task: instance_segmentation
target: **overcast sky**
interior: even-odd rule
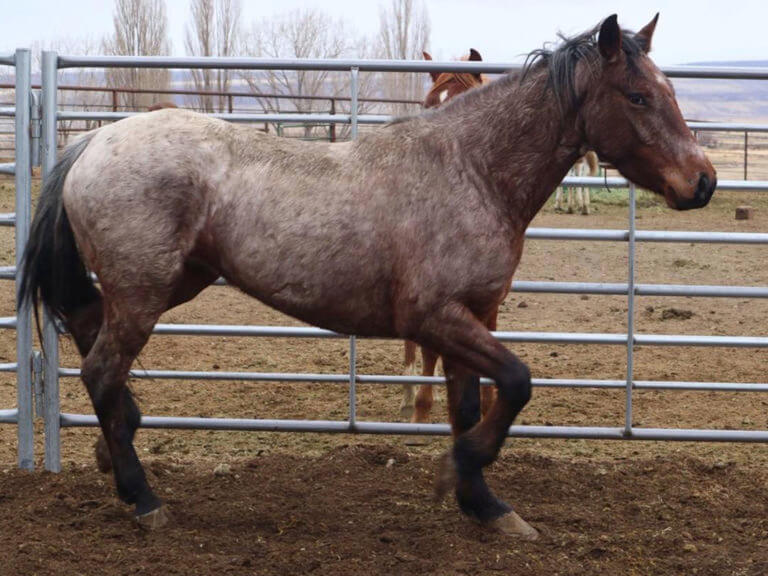
[[[487,61],[510,62],[546,41],[554,40],[558,31],[570,34],[589,28],[615,11],[623,28],[639,29],[659,10],[661,15],[654,42],[654,58],[662,66],[700,61],[768,59],[768,1],[764,0],[495,0],[425,0],[432,25],[431,48],[436,56],[446,60],[457,57],[472,47],[478,49]],[[0,51],[5,52],[39,41],[46,43],[60,39],[89,37],[96,45],[112,28],[112,2],[107,0],[3,0],[0,18]],[[380,6],[389,0],[243,0],[243,23],[247,28],[254,19],[308,7],[317,7],[336,17],[344,18],[360,33],[372,35],[377,31]],[[184,55],[184,27],[188,20],[188,0],[167,0],[169,24],[173,54]]]

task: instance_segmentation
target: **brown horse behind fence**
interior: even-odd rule
[[[461,511],[485,525],[532,539],[537,532],[487,488],[482,470],[496,459],[511,424],[532,396],[528,367],[488,332],[489,321],[507,291],[521,255],[525,229],[576,160],[591,148],[634,182],[663,196],[670,207],[681,210],[706,206],[715,190],[716,174],[679,113],[671,85],[647,56],[657,19],[635,34],[620,29],[614,14],[594,30],[563,41],[557,49],[535,51],[522,74],[511,74],[419,116],[399,120],[354,142],[330,144],[283,139],[191,112],[171,109],[133,116],[88,134],[66,150],[44,183],[22,269],[19,297],[43,304],[67,326],[83,359],[82,374],[108,448],[119,497],[134,507],[139,523],[153,528],[167,521],[162,503],[150,488],[132,443],[141,415],[126,383],[130,368],[163,312],[192,298],[222,275],[228,282],[273,307],[303,321],[343,333],[412,340],[443,357],[455,443],[438,470],[437,492],[454,491]],[[482,421],[479,406],[479,376],[494,380],[498,396]],[[101,284],[97,290],[88,272],[95,273]]]
[[[482,74],[429,72],[433,83],[423,102],[423,108],[435,108],[470,89],[478,87],[488,82]],[[404,384],[400,408],[401,417],[417,423],[428,422],[433,402],[433,388],[431,384],[421,384],[414,395],[415,386],[411,384]],[[416,375],[416,357],[417,343],[410,341],[404,341],[404,358],[405,374],[411,376]],[[422,368],[422,376],[429,377],[434,376],[439,356],[433,352],[421,346]],[[495,398],[494,388],[483,386],[480,391],[481,401],[481,412],[484,416]],[[482,57],[478,51],[471,47],[468,56],[463,57],[461,61],[482,61]],[[496,330],[496,314],[489,321],[489,330]],[[423,57],[431,62],[432,56],[424,50]]]
[[[168,101],[161,101],[153,104],[148,107],[147,111],[151,112],[163,109],[178,108],[178,107],[175,103]]]

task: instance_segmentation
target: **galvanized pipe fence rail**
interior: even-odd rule
[[[497,339],[506,342],[593,344],[625,346],[627,357],[626,379],[618,380],[578,379],[534,379],[534,386],[624,389],[626,401],[623,426],[611,427],[540,426],[511,426],[509,436],[575,438],[768,442],[768,431],[641,428],[632,425],[632,390],[699,390],[768,392],[767,383],[643,381],[634,379],[633,353],[636,346],[714,346],[768,348],[768,337],[638,334],[633,327],[636,295],[759,298],[768,298],[768,287],[645,284],[635,283],[635,255],[637,242],[693,242],[768,245],[768,233],[745,233],[635,230],[635,188],[622,178],[565,178],[563,185],[629,187],[629,222],[626,230],[530,228],[525,236],[538,239],[626,242],[628,246],[627,283],[555,282],[514,281],[514,291],[565,294],[627,295],[627,333],[495,332]],[[486,73],[501,73],[516,68],[512,65],[468,62],[425,62],[369,60],[270,60],[245,58],[97,57],[72,57],[44,51],[42,61],[42,163],[44,179],[56,162],[56,125],[59,120],[72,119],[118,120],[131,114],[117,113],[57,111],[57,70],[74,67],[208,68],[241,69],[333,70],[350,72],[350,114],[269,114],[218,114],[222,119],[238,122],[328,122],[350,124],[352,137],[357,137],[358,125],[386,123],[389,117],[357,115],[359,72],[411,72],[446,71]],[[356,369],[356,338],[313,327],[157,324],[154,334],[304,338],[348,338],[350,366],[347,374],[182,371],[178,370],[134,370],[131,376],[138,378],[299,382],[317,382],[346,385],[349,390],[349,417],[342,421],[204,418],[143,416],[142,427],[199,429],[340,432],[383,434],[450,434],[448,425],[360,421],[357,417],[356,384],[444,383],[444,378],[359,374]],[[95,415],[61,413],[59,401],[59,377],[77,377],[80,370],[58,366],[58,336],[55,323],[44,314],[43,339],[44,358],[43,375],[45,434],[45,468],[60,471],[60,427],[98,426]],[[663,69],[669,77],[767,80],[767,68],[684,67]],[[745,130],[767,132],[768,126],[753,124],[690,123],[691,129],[716,131]],[[768,191],[767,181],[722,181],[718,188],[743,191]]]
[[[226,102],[226,110],[230,115],[235,113],[237,99],[256,101],[272,100],[307,101],[328,103],[327,115],[336,115],[340,103],[351,103],[351,96],[331,95],[327,96],[313,95],[294,95],[258,92],[175,89],[150,89],[77,85],[59,85],[58,92],[71,92],[109,96],[108,100],[100,103],[81,104],[67,103],[69,109],[81,107],[85,110],[89,108],[105,108],[101,112],[116,113],[130,109],[119,104],[119,96],[126,95],[180,96],[184,98],[215,99]],[[422,103],[416,100],[408,99],[377,97],[379,98],[359,98],[358,101],[376,105],[390,105],[394,104],[418,106]],[[92,121],[98,122],[114,120],[114,117],[97,118],[85,117],[72,119],[86,122],[85,127],[73,129],[71,126],[61,132],[66,135],[83,132],[94,128],[86,123]],[[329,127],[329,141],[337,141],[336,122],[326,123]],[[0,90],[13,88],[12,84],[0,83]],[[40,90],[40,84],[32,86],[33,90]],[[245,109],[251,115],[258,112]],[[0,118],[4,109],[0,106]],[[66,120],[65,116],[60,116],[61,120]]]

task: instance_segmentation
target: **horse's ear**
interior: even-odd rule
[[[430,71],[429,73],[433,82],[436,82],[441,73],[438,72]],[[432,61],[433,59],[430,53],[426,51],[422,51],[424,59],[428,61]]]
[[[644,27],[636,33],[635,38],[639,43],[645,52],[648,53],[651,51],[652,39],[659,16],[657,12],[653,19]]]
[[[482,57],[478,51],[471,47],[469,51],[469,56],[468,61],[482,61]],[[481,74],[472,74],[477,81],[482,82],[482,78]]]
[[[598,37],[598,44],[600,52],[604,59],[609,62],[613,62],[620,56],[622,48],[622,34],[617,21],[617,15],[613,14],[604,20],[601,25]]]

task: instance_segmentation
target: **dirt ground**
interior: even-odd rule
[[[490,475],[493,488],[514,494],[522,512],[543,532],[539,542],[520,542],[489,532],[460,519],[452,502],[435,502],[431,497],[431,459],[367,440],[364,445],[336,446],[321,457],[283,454],[257,455],[235,463],[227,475],[218,476],[198,463],[157,460],[150,466],[152,479],[164,486],[165,496],[174,511],[173,526],[149,535],[130,525],[124,508],[112,497],[111,486],[90,468],[68,467],[61,475],[8,473],[0,485],[0,509],[3,525],[4,574],[420,574],[469,575],[494,573],[548,575],[625,574],[630,575],[689,574],[762,576],[768,572],[766,484],[742,466],[706,464],[695,458],[670,456],[591,466],[533,454],[513,455],[510,450]]]
[[[4,536],[0,550],[8,574],[177,573],[191,574],[394,573],[475,574],[499,570],[519,574],[669,574],[755,575],[768,573],[766,472],[768,448],[760,445],[514,440],[489,475],[494,488],[545,534],[540,543],[521,543],[485,532],[463,520],[451,500],[437,505],[430,498],[435,457],[448,446],[446,439],[141,430],[136,445],[174,516],[172,528],[150,537],[130,526],[127,509],[114,497],[111,478],[98,475],[91,461],[95,430],[65,429],[62,435],[63,474],[23,473],[15,470],[15,427],[0,426],[0,519]],[[145,414],[231,417],[345,419],[347,387],[337,385],[183,381],[136,381],[132,384]],[[348,366],[347,342],[288,339],[154,336],[140,358],[143,367],[161,369],[323,372],[345,373]],[[646,283],[768,285],[764,246],[640,244],[636,280]],[[757,393],[635,391],[635,426],[768,429],[768,397]],[[639,333],[748,335],[765,336],[767,300],[638,297],[636,327]],[[499,330],[622,332],[626,325],[626,297],[540,294],[511,294],[501,309]],[[768,350],[641,347],[636,354],[636,379],[765,382]],[[626,281],[626,245],[617,243],[529,241],[517,280]],[[674,213],[643,197],[638,214],[639,229],[768,231],[768,196],[721,193],[705,211]],[[518,424],[616,426],[624,424],[624,391],[537,389]],[[526,344],[513,346],[537,377],[624,378],[626,357],[624,347]],[[298,324],[227,287],[212,287],[192,302],[166,314],[163,322],[290,325]],[[533,226],[626,228],[626,206],[607,200],[589,217],[543,211]],[[402,346],[400,342],[360,341],[358,371],[362,374],[401,374]],[[398,421],[399,386],[364,385],[358,391],[360,420]],[[68,412],[91,412],[80,382],[62,379],[62,409]],[[0,374],[0,408],[14,406],[15,378]],[[14,334],[0,332],[0,363],[15,359]],[[0,284],[0,315],[13,315],[12,284]],[[0,232],[0,264],[12,263],[12,231]],[[736,222],[733,209],[744,202],[756,207],[754,220]],[[63,341],[62,366],[79,366],[71,342]],[[0,211],[12,210],[9,188],[0,183]],[[437,422],[446,419],[443,394],[439,394],[432,418]],[[221,463],[231,466],[231,473],[217,477],[212,470]],[[38,434],[37,459],[42,459],[42,434]]]

